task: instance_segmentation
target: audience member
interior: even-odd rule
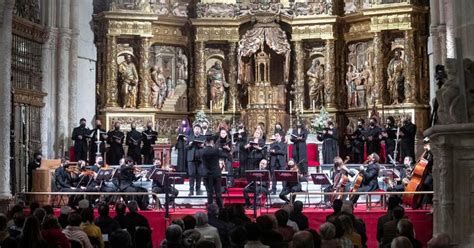
[[[291,227],[295,232],[299,231],[300,230],[297,223],[292,220],[289,217],[288,219],[287,226]],[[282,210],[285,210],[288,214],[288,216],[291,216],[293,213],[294,209],[292,204],[288,204],[283,207],[282,206]]]
[[[206,213],[202,212],[199,212],[195,214],[196,221],[196,225],[195,229],[200,232],[201,236],[201,240],[204,239],[212,240],[215,244],[217,248],[221,248],[222,246],[218,231],[215,227],[209,225],[208,222],[208,217]]]
[[[320,248],[321,246],[321,237],[317,231],[313,229],[309,228],[310,229],[305,230],[311,233],[313,237],[313,243],[315,248]]]
[[[339,241],[335,239],[336,235],[336,228],[333,224],[329,222],[325,222],[320,226],[321,244],[321,248],[338,248],[342,247]]]
[[[303,203],[300,201],[296,201],[293,206],[293,211],[289,218],[293,221],[297,223],[299,230],[306,230],[309,226],[308,218],[302,213],[303,209]]]
[[[247,241],[247,232],[243,226],[238,226],[231,230],[230,237],[231,248],[244,248]]]
[[[13,239],[18,239],[22,232],[23,232],[23,228],[25,223],[25,217],[23,211],[19,212],[17,212],[13,214],[13,225],[9,227],[9,233],[10,237],[15,238]]]
[[[85,199],[83,199],[78,202],[78,206],[79,210],[91,208],[91,206],[89,200]]]
[[[151,248],[153,247],[152,242],[151,233],[150,229],[149,229],[145,227],[138,227],[136,231],[135,232],[135,239],[134,237],[135,243],[134,242],[135,248]]]
[[[291,241],[292,238],[295,232],[294,232],[293,228],[292,228],[287,225],[288,219],[288,214],[285,210],[279,209],[275,214],[275,216],[277,220],[278,228],[277,226],[277,231],[283,236],[283,240],[287,242]]]
[[[429,248],[447,248],[451,247],[450,244],[450,238],[448,234],[444,233],[439,233],[441,234],[436,235],[430,240],[429,240],[427,245],[428,247]]]
[[[270,246],[283,242],[283,238],[282,234],[281,234],[275,230],[277,227],[277,222],[274,216],[270,215],[262,215],[258,217],[257,216],[256,222],[259,226],[261,231],[261,239],[260,237],[261,242],[265,245]]]
[[[295,233],[293,237],[292,246],[294,248],[314,248],[314,245],[313,236],[310,232],[306,231],[300,231],[296,233]]]
[[[383,226],[381,245],[383,247],[390,247],[390,245],[393,239],[398,236],[397,229],[397,225],[399,221],[403,218],[404,218],[404,211],[403,207],[399,206],[396,206],[392,211],[392,220],[386,222]]]
[[[407,219],[401,219],[397,224],[397,229],[399,236],[401,236],[405,237],[409,239],[413,247],[414,248],[420,248],[422,247],[422,243],[419,241],[415,239],[414,231],[412,222]]]
[[[181,237],[182,239],[182,228],[177,225],[173,224],[169,226],[168,227],[165,232],[165,238],[160,245],[161,248],[178,248],[182,247],[182,242]]]
[[[38,220],[40,224],[41,225],[47,213],[46,212],[43,208],[36,208],[33,213],[32,216],[36,217]]]
[[[246,223],[245,226],[246,231],[247,235],[247,242],[244,247],[247,248],[269,248],[269,246],[263,244],[260,240],[261,232],[260,228],[258,224],[253,222],[251,223]]]
[[[413,248],[412,244],[408,238],[401,236],[393,239],[390,246],[388,247],[393,248]]]
[[[341,222],[337,217],[335,218],[331,218],[330,222],[335,226],[336,230],[336,234],[335,239],[338,240],[342,247],[343,248],[352,248],[353,246],[352,242],[351,240],[344,237],[344,230]]]
[[[366,228],[365,222],[361,219],[356,217],[353,213],[354,208],[353,205],[352,201],[345,201],[343,202],[343,206],[341,209],[341,214],[346,215],[348,215],[351,219],[354,227],[356,231],[361,237],[361,243],[362,247],[366,248],[367,239]]]
[[[62,206],[60,209],[60,214],[58,218],[58,221],[61,226],[62,229],[66,228],[69,225],[68,220],[69,213],[71,212],[71,208],[68,206]]]
[[[333,202],[332,207],[334,211],[332,214],[327,215],[326,220],[327,221],[328,221],[332,218],[336,217],[340,214],[342,207],[343,203],[342,200],[338,199],[335,199]]]
[[[21,205],[17,204],[13,206],[9,212],[8,211],[7,217],[9,221],[7,223],[7,228],[10,229],[10,227],[14,226],[14,215],[17,213],[22,213],[23,216],[24,214],[24,207]]]
[[[40,224],[37,218],[33,216],[29,216],[31,217],[26,218],[24,226],[23,231],[19,239],[18,246],[22,248],[47,248],[48,246],[45,240],[42,238],[41,233]]]
[[[68,220],[69,225],[63,230],[63,232],[68,239],[71,240],[75,241],[81,244],[82,248],[92,248],[91,242],[90,241],[87,235],[80,227],[82,220],[81,216],[79,213],[75,212],[71,212],[69,215]]]
[[[95,247],[100,246],[98,247],[103,248],[105,247],[103,238],[102,233],[100,228],[94,224],[94,214],[93,209],[88,208],[84,209],[83,209],[81,214],[82,222],[80,226],[82,230],[86,233],[92,245]]]
[[[123,203],[117,203],[115,207],[116,215],[114,218],[114,219],[119,225],[121,229],[126,229],[130,233],[131,224],[129,219],[126,216],[126,205]]]
[[[245,213],[245,209],[243,205],[239,204],[234,204],[230,205],[230,222],[231,222],[236,226],[243,225],[243,224],[251,222],[251,221],[247,216]]]
[[[340,221],[342,225],[344,232],[344,237],[350,240],[355,247],[362,248],[361,236],[357,233],[353,225],[353,224],[352,220],[350,216],[346,214],[341,214],[341,215],[337,217]]]
[[[393,216],[392,212],[395,207],[398,206],[399,206],[399,198],[394,196],[392,196],[388,198],[387,211],[387,213],[379,218],[377,224],[377,235],[376,237],[380,244],[382,242],[383,234],[383,228],[384,224],[392,220],[393,220]]]
[[[182,218],[182,219],[184,223],[184,231],[194,229],[196,225],[196,219],[191,215],[187,215]]]
[[[46,215],[54,215],[54,210],[52,205],[44,205],[42,208],[46,211]]]
[[[109,216],[109,208],[108,204],[100,204],[98,208],[98,210],[99,216],[95,219],[94,224],[99,227],[104,238],[105,247],[108,247],[108,240],[111,233],[116,230],[120,228],[120,226],[118,222]]]
[[[230,230],[234,227],[232,223],[227,223],[222,220],[219,219],[218,216],[220,210],[216,204],[209,204],[207,208],[208,212],[208,224],[214,227],[218,230],[219,236],[223,247],[227,247],[230,244],[229,237]]]
[[[40,208],[40,204],[38,202],[34,201],[30,203],[29,207],[30,213],[29,211],[30,215],[33,215],[34,211],[39,208]]]
[[[187,248],[194,248],[196,243],[201,239],[201,235],[198,230],[192,229],[190,229],[183,232],[183,240],[182,245]]]
[[[110,235],[109,244],[110,248],[132,248],[132,243],[131,238],[129,232],[122,230],[118,229],[120,230],[117,230]],[[179,247],[177,246],[176,246],[174,247]]]
[[[72,247],[71,246],[70,242],[62,231],[59,223],[57,218],[53,215],[47,215],[44,219],[43,223],[42,228],[41,234],[43,238],[47,243],[49,247],[68,248]]]
[[[138,204],[136,201],[132,200],[127,205],[129,212],[125,215],[128,220],[129,226],[128,232],[129,231],[132,238],[132,243],[134,243],[135,231],[137,227],[145,227],[150,229],[149,223],[147,219],[142,215],[138,213]]]
[[[179,219],[173,219],[171,222],[171,224],[175,224],[181,227],[182,230],[184,230],[184,222],[183,220],[178,218]]]
[[[17,243],[15,239],[11,238],[8,231],[7,230],[7,222],[8,222],[7,218],[4,214],[0,214],[0,247],[5,248],[17,248]]]
[[[216,247],[215,243],[209,240],[199,240],[196,245],[195,248],[214,248]]]

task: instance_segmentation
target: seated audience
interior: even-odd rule
[[[181,219],[173,219],[171,222],[171,224],[175,224],[181,227],[182,230],[184,230],[184,221]]]
[[[149,229],[145,227],[138,227],[135,232],[135,238],[134,236],[135,244],[135,248],[151,248],[153,247],[152,242],[151,233],[150,229]]]
[[[239,204],[233,204],[231,205],[230,206],[230,222],[231,222],[236,226],[243,225],[243,224],[251,222],[250,218],[245,214],[245,209],[243,205]]]
[[[283,235],[276,231],[277,226],[277,222],[274,216],[270,215],[262,215],[258,217],[257,216],[256,222],[259,226],[261,231],[261,237],[260,239],[263,244],[269,246],[273,246],[283,242]]]
[[[314,245],[313,236],[310,232],[306,231],[300,231],[296,233],[295,233],[293,237],[292,246],[294,248],[314,248]]]
[[[382,242],[383,234],[383,228],[384,224],[392,220],[393,220],[393,212],[392,214],[393,209],[397,206],[399,206],[399,198],[394,196],[392,196],[388,198],[387,211],[387,213],[379,218],[377,224],[377,240],[380,244]]]
[[[288,214],[285,210],[279,209],[275,214],[275,218],[276,216],[278,226],[276,230],[283,236],[283,240],[287,242],[291,241],[292,238],[295,232],[292,228],[287,225],[288,219]]]
[[[214,248],[216,247],[215,243],[209,240],[199,240],[196,245],[195,248]]]
[[[413,226],[412,222],[407,219],[401,219],[397,224],[397,229],[399,236],[401,236],[405,237],[409,239],[413,247],[414,248],[419,248],[423,247],[421,242],[416,239],[415,238]]]
[[[44,205],[43,208],[46,212],[46,215],[54,215],[54,209],[52,205]]]
[[[33,216],[29,216],[31,217],[26,218],[23,230],[19,238],[18,247],[23,248],[48,248],[48,246],[46,242],[42,237],[41,235],[40,224],[37,218]]]
[[[194,216],[190,215],[187,215],[182,218],[182,219],[184,223],[184,231],[189,230],[191,230],[195,228],[196,224],[196,220]]]
[[[47,215],[44,219],[43,223],[42,228],[41,234],[43,238],[47,243],[49,247],[68,248],[72,247],[71,246],[70,242],[62,231],[59,223],[57,218],[53,215]]]
[[[117,230],[111,234],[109,240],[109,244],[110,248],[132,248],[132,241],[130,235],[127,231],[122,230],[118,229],[120,230]],[[174,246],[177,247],[179,246]]]
[[[25,222],[25,217],[23,211],[19,212],[17,212],[13,214],[13,225],[9,227],[9,235],[14,239],[18,239],[21,234],[23,231],[24,224]]]
[[[401,206],[397,206],[393,209],[392,214],[392,220],[387,222],[383,225],[382,238],[381,246],[384,247],[390,247],[390,245],[393,239],[398,236],[397,229],[397,225],[399,221],[403,218],[404,218],[404,210]]]
[[[7,230],[7,225],[8,221],[6,216],[4,214],[0,214],[0,247],[5,248],[17,248],[17,241],[9,236],[9,232]]]
[[[120,228],[120,226],[118,222],[109,216],[109,206],[106,204],[100,204],[98,208],[98,210],[99,216],[95,219],[94,224],[99,227],[104,238],[105,247],[108,247],[108,243],[109,235],[114,231]]]
[[[337,218],[333,218],[329,221],[335,226],[336,230],[336,234],[335,239],[338,240],[342,247],[343,248],[352,248],[353,246],[353,245],[351,240],[344,237],[344,230],[341,221]]]
[[[210,240],[214,242],[216,246],[216,248],[221,248],[222,246],[218,231],[215,227],[209,225],[208,222],[208,218],[207,214],[202,212],[199,212],[195,214],[196,221],[196,225],[195,229],[201,234],[201,240],[204,239]]]
[[[115,207],[116,215],[114,218],[114,219],[119,225],[121,229],[126,229],[130,234],[131,230],[131,225],[130,221],[126,216],[126,205],[122,203],[117,203]]]
[[[332,205],[332,207],[334,211],[332,214],[327,215],[326,220],[327,221],[332,218],[337,217],[340,213],[342,208],[343,202],[343,201],[339,199],[335,199]]]
[[[142,215],[138,213],[138,207],[139,209],[138,203],[134,200],[129,201],[129,202],[127,206],[129,210],[129,211],[125,216],[127,220],[128,218],[129,227],[128,231],[129,231],[132,238],[132,243],[134,243],[134,241],[135,231],[137,227],[145,227],[149,229],[150,229],[149,223],[147,219]]]
[[[313,229],[309,228],[310,229],[305,230],[311,233],[313,237],[313,243],[315,248],[320,248],[321,246],[321,237],[317,231]]]
[[[251,223],[247,223],[246,222],[245,227],[247,234],[247,242],[244,247],[247,248],[271,248],[268,246],[263,244],[260,240],[261,232],[260,228],[258,224],[253,222]]]
[[[299,230],[306,230],[309,226],[308,218],[302,213],[303,209],[303,203],[300,201],[296,201],[294,204],[293,208],[293,212],[290,215],[289,219],[297,223]]]
[[[168,227],[165,232],[165,238],[160,245],[161,248],[181,248],[182,246],[182,228],[177,225],[173,224],[169,226]]]
[[[331,248],[335,247],[339,248],[342,247],[339,241],[335,239],[336,235],[336,228],[333,224],[329,222],[325,222],[320,226],[321,244],[321,248]]]
[[[7,223],[7,228],[10,229],[14,224],[14,215],[17,213],[21,213],[24,217],[24,207],[21,205],[17,204],[13,206],[9,212],[8,211],[7,217],[9,221]]]
[[[81,216],[79,213],[75,212],[71,212],[69,215],[68,220],[69,225],[63,230],[63,232],[68,239],[71,240],[75,241],[81,244],[82,248],[92,248],[92,245],[87,235],[80,227],[82,220]]]
[[[217,228],[221,242],[223,247],[225,247],[229,245],[229,235],[230,231],[233,227],[233,224],[229,223],[224,222],[226,221],[221,220],[218,218],[219,212],[220,211],[217,205],[215,204],[211,204],[207,206],[208,214],[208,224],[216,228]]]
[[[33,213],[32,216],[37,218],[40,224],[41,225],[47,213],[46,212],[43,208],[36,208]]]
[[[94,224],[94,214],[93,209],[92,209],[87,208],[82,210],[81,216],[82,218],[82,222],[80,226],[82,230],[86,233],[93,246],[93,247],[97,247],[104,248],[105,245],[104,242],[101,230],[99,227]]]
[[[393,248],[413,248],[412,244],[408,238],[401,236],[393,239],[390,246],[388,247]]]
[[[247,232],[243,226],[237,226],[231,231],[230,235],[230,239],[231,247],[234,248],[244,248],[247,241]]]
[[[337,217],[340,221],[342,225],[344,232],[344,237],[350,240],[354,246],[358,248],[362,248],[361,236],[357,233],[353,225],[353,224],[352,220],[350,216],[346,214],[341,214],[341,215]]]
[[[71,212],[71,208],[68,206],[62,206],[60,209],[60,214],[58,218],[58,221],[61,226],[62,229],[67,228],[65,227],[69,225],[67,218],[68,220],[69,213]]]
[[[353,213],[354,208],[353,207],[353,203],[350,201],[345,201],[343,202],[343,206],[341,209],[341,214],[344,215],[348,215],[351,219],[354,227],[356,231],[361,237],[361,243],[362,247],[366,248],[367,239],[366,228],[365,222],[361,219],[356,217]]]
[[[299,231],[300,230],[297,223],[292,220],[289,217],[288,219],[287,226],[291,227],[295,232]],[[294,210],[293,206],[292,204],[288,204],[281,208],[281,209],[286,211],[288,214],[288,216],[291,216]]]
[[[32,202],[31,202],[29,206],[30,214],[31,215],[33,215],[34,211],[39,208],[40,208],[40,206],[39,202],[34,201]]]

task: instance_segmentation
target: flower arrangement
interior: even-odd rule
[[[321,107],[319,115],[315,115],[315,116],[311,123],[310,128],[310,132],[314,134],[323,130],[325,126],[325,124],[330,118],[329,114],[325,108],[323,107]]]

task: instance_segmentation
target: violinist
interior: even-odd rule
[[[59,167],[55,170],[55,188],[57,192],[75,192],[79,190],[77,188],[73,186],[74,181],[71,176],[71,173],[69,169],[70,165],[69,164],[69,159],[68,157],[64,157],[61,161],[61,163]],[[70,195],[69,199],[68,204],[71,208],[75,206],[74,198],[76,197]]]
[[[153,127],[153,122],[149,121],[147,124],[146,130],[143,131],[141,139],[143,143],[143,145],[141,149],[141,154],[143,154],[144,159],[143,163],[146,164],[151,164],[153,161],[154,155],[154,151],[152,147],[152,145],[156,143],[158,133],[152,129]]]
[[[304,174],[307,174],[307,152],[306,141],[308,133],[301,120],[298,120],[296,125],[298,126],[293,130],[293,131],[291,135],[291,139],[290,139],[293,144],[292,159],[293,159],[295,163],[299,165],[300,172]]]
[[[166,179],[163,181],[153,179],[152,186],[152,192],[157,193],[166,193],[166,191],[168,191],[169,197],[169,202],[164,203],[167,204],[172,204],[179,193],[179,191],[167,182]],[[168,166],[162,166],[161,160],[157,159],[155,159],[153,163],[154,166],[150,169],[150,173],[154,171],[152,170],[159,169],[169,171],[173,171],[173,169]]]
[[[243,191],[243,195],[245,200],[245,207],[250,209],[251,205],[249,195],[249,193],[257,193],[257,195],[263,194],[268,195],[269,191],[269,182],[263,181],[262,183],[258,182],[251,182],[245,187]],[[262,159],[259,163],[259,170],[268,170],[268,162],[266,159]]]
[[[305,180],[305,179],[302,174],[299,170],[294,160],[290,160],[289,162],[288,160],[288,167],[287,169],[291,171],[296,171],[298,175],[298,181],[296,182],[283,182],[283,188],[279,195],[280,198],[288,204],[290,201],[287,197],[288,194],[296,192],[301,192],[302,190],[301,181]],[[296,196],[297,195],[293,195],[290,203],[294,203]]]
[[[223,128],[221,128],[219,132],[219,135],[217,139],[215,144],[217,148],[221,150],[221,151],[227,156],[223,158],[224,160],[228,178],[229,184],[230,188],[233,184],[234,178],[233,170],[231,162],[232,156],[231,157],[232,147],[232,142],[231,138],[230,138],[227,130]]]
[[[344,162],[341,157],[338,156],[333,159],[334,164],[333,173],[331,179],[333,183],[333,184],[327,187],[324,191],[327,192],[346,192],[348,191],[347,187],[349,184],[349,177],[347,176],[355,176],[355,173],[350,170],[346,167]],[[330,202],[332,202],[336,199],[331,199]],[[326,199],[327,202],[330,199]]]
[[[145,175],[142,173],[147,171],[142,171],[137,167],[135,167],[133,159],[128,156],[125,160],[125,164],[121,165],[120,170],[119,184],[119,188],[120,192],[148,192],[145,188],[138,186],[134,185],[133,183],[138,180]],[[148,210],[148,196],[140,195],[141,196],[133,197],[138,199],[137,201],[141,210]],[[136,172],[140,172],[137,175]]]
[[[131,126],[131,131],[127,132],[125,144],[128,146],[127,155],[127,156],[131,157],[137,164],[142,164],[141,151],[142,135],[143,134],[136,130],[136,123],[132,121]]]
[[[244,147],[247,151],[248,155],[248,161],[246,170],[253,170],[257,168],[260,162],[263,158],[266,158],[266,151],[264,148],[265,144],[265,140],[263,138],[263,134],[261,130],[257,128],[256,128],[253,136]]]
[[[179,128],[178,129],[178,133],[177,142],[175,146],[175,150],[176,149],[178,154],[177,159],[177,166],[176,170],[181,172],[186,171],[187,171],[188,166],[187,165],[187,148],[186,148],[188,140],[191,134],[191,132],[188,121],[187,119],[183,119]]]
[[[380,168],[379,162],[380,158],[376,153],[372,153],[368,158],[367,160],[368,164],[366,169],[364,165],[360,165],[360,170],[359,175],[362,175],[363,179],[363,180],[360,186],[357,190],[357,192],[371,192],[376,190],[379,188],[378,183],[378,176]],[[352,199],[351,197],[353,203],[357,203],[358,197],[359,199],[359,195],[353,195]]]
[[[114,129],[110,130],[107,134],[108,137],[107,142],[110,146],[109,150],[108,151],[108,163],[112,165],[117,165],[119,164],[119,160],[124,156],[124,151],[123,146],[125,135],[120,129],[120,124],[119,122],[115,122],[114,127]]]
[[[287,145],[282,141],[283,137],[283,133],[277,132],[273,135],[274,141],[270,146],[269,155],[270,153],[270,170],[272,179],[272,185],[271,194],[274,195],[276,194],[276,188],[277,184],[276,180],[274,176],[274,171],[277,170],[282,170],[285,168],[285,164],[287,153]]]

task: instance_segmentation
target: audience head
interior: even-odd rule
[[[244,227],[240,226],[235,227],[230,233],[230,242],[233,248],[234,247],[242,247],[246,244],[248,235],[247,232]]]
[[[315,248],[319,248],[321,245],[321,237],[317,231],[313,229],[309,228],[310,229],[305,230],[311,233],[313,237],[313,243]]]
[[[80,214],[76,212],[71,212],[68,217],[68,222],[70,226],[80,226],[81,222],[82,222],[82,218]]]
[[[50,205],[46,205],[44,206],[43,207],[43,208],[46,212],[47,215],[54,215],[54,210],[52,206]]]
[[[390,248],[413,248],[413,246],[409,239],[405,237],[401,236],[393,239],[391,243]]]
[[[344,201],[342,206],[341,208],[341,212],[344,213],[352,215],[353,213],[353,203],[350,201]]]
[[[14,205],[8,213],[8,218],[11,219],[13,218],[14,214],[19,212],[23,213],[23,211],[24,207],[18,204],[16,205]]]
[[[335,238],[342,238],[340,237],[344,236],[344,230],[341,221],[336,217],[329,220],[335,227],[336,229],[336,234]]]
[[[175,224],[181,227],[182,230],[186,230],[184,226],[184,221],[181,219],[173,219],[171,223],[171,224]]]
[[[259,164],[259,168],[262,170],[266,169],[268,165],[268,160],[264,159],[262,159]]]
[[[262,215],[258,217],[257,216],[256,222],[259,226],[261,231],[264,231],[271,230],[276,227],[274,219],[269,215]]]
[[[41,223],[42,223],[44,219],[47,214],[45,210],[42,208],[39,208],[35,209],[32,215],[33,216],[37,218],[41,225]]]
[[[187,230],[194,229],[196,225],[196,220],[194,216],[190,215],[187,215],[182,218],[182,219],[184,223],[184,230]]]
[[[68,206],[62,206],[60,209],[60,215],[69,215],[70,211],[71,213],[71,208]]]
[[[94,214],[92,209],[86,208],[88,209],[83,209],[81,213],[81,216],[82,222],[87,223],[87,222],[89,223],[93,223],[94,221]]]
[[[282,227],[286,227],[289,217],[288,212],[282,209],[279,209],[275,214],[275,216],[277,220],[278,226]]]
[[[248,241],[256,241],[260,239],[261,231],[259,226],[257,223],[251,222],[252,223],[247,223],[245,224],[245,228],[247,233],[247,237]]]
[[[100,204],[98,208],[98,212],[100,216],[109,216],[109,212],[110,210],[108,204]]]
[[[404,236],[409,238],[413,238],[414,236],[413,224],[407,219],[402,219],[398,222],[397,227],[398,234],[401,236]]]
[[[83,200],[79,201],[78,205],[79,209],[86,209],[90,207],[90,202],[86,199],[81,199]]]
[[[13,220],[14,224],[16,227],[20,227],[20,228],[24,226],[25,220],[25,216],[23,212],[16,212],[13,216]]]
[[[48,215],[44,218],[42,226],[43,229],[60,229],[61,227],[59,223],[57,218],[53,215]]]
[[[400,199],[396,196],[390,196],[388,199],[388,207],[387,205],[388,211],[393,211],[394,208],[398,206],[399,206],[400,202]]]
[[[213,242],[209,240],[204,239],[200,239],[202,240],[199,240],[196,244],[195,248],[215,248],[216,246],[217,245]]]
[[[26,247],[26,244],[34,244],[40,240],[42,240],[40,225],[40,224],[37,218],[33,216],[29,216],[31,217],[26,218],[25,224],[21,235],[22,237],[21,239],[22,241],[19,246],[20,247]]]
[[[339,199],[335,199],[333,202],[333,203],[332,207],[335,213],[339,213],[341,210],[343,205],[343,201]]]
[[[129,232],[119,229],[110,234],[109,241],[109,247],[112,248],[131,248],[132,246],[132,240],[130,235]]]
[[[354,232],[354,226],[351,217],[347,215],[344,214],[337,217],[340,221],[342,227],[345,234],[350,234]]]
[[[138,203],[134,200],[132,200],[128,202],[127,206],[130,212],[137,212],[138,210]]]
[[[134,236],[135,243],[135,247],[146,248],[150,248],[152,247],[152,243],[151,232],[149,228],[145,227],[137,227],[135,233],[135,238]]]
[[[115,207],[115,212],[116,210],[117,215],[125,215],[126,209],[127,208],[125,204],[121,203],[117,203]]]
[[[400,206],[396,206],[392,211],[392,215],[395,220],[399,220],[403,218],[404,216],[404,208]]]
[[[202,212],[198,212],[195,214],[196,222],[196,227],[200,227],[205,225],[208,224],[208,217],[206,213]]]
[[[210,216],[217,217],[219,213],[219,209],[217,205],[215,204],[209,204],[207,207],[208,215]]]
[[[36,209],[39,208],[40,208],[40,204],[38,202],[34,201],[32,202],[31,202],[29,206],[30,212],[32,215]]]
[[[295,233],[293,237],[293,248],[314,248],[313,236],[310,232],[306,231],[300,231],[296,233]]]
[[[336,234],[336,228],[333,223],[328,222],[324,222],[320,227],[320,231],[321,239],[324,240],[330,240],[335,238]]]
[[[303,203],[300,201],[295,201],[293,205],[293,213],[298,214],[302,213],[303,209]]]
[[[447,248],[451,247],[450,244],[450,238],[448,234],[444,233],[440,233],[432,238],[427,244],[428,248]]]
[[[168,243],[172,243],[176,244],[179,242],[182,235],[182,228],[177,225],[173,224],[169,226],[168,226],[167,230],[166,228],[165,236]]]

